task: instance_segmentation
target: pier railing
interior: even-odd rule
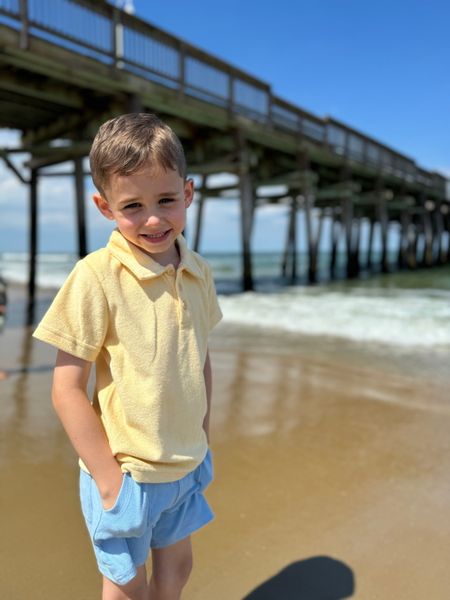
[[[271,128],[285,131],[328,149],[336,155],[367,166],[382,174],[396,177],[410,183],[417,183],[422,187],[438,190],[445,196],[446,179],[439,174],[422,170],[411,159],[343,124],[331,118],[322,119],[274,95],[270,85],[176,37],[102,0],[0,0],[0,22],[19,30],[21,47],[28,48],[30,36],[35,36],[109,65],[114,69],[121,69],[177,91],[180,96],[191,96],[226,109],[233,115],[240,115]]]

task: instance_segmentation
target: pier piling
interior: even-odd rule
[[[339,208],[337,207],[332,208],[330,234],[331,234],[330,245],[331,252],[330,253],[330,266],[329,264],[330,278],[334,278],[336,274],[337,260],[337,255],[339,242],[341,234],[341,225]]]
[[[86,215],[85,206],[85,188],[84,184],[83,161],[82,157],[77,157],[74,161],[75,200],[76,206],[78,240],[78,254],[79,258],[83,258],[87,253]]]
[[[29,263],[28,286],[28,299],[27,322],[29,325],[33,323],[34,319],[35,296],[36,290],[36,262],[38,247],[38,233],[37,224],[38,202],[38,169],[31,169],[29,185]]]
[[[282,275],[290,284],[294,284],[297,276],[297,212],[298,200],[296,194],[298,190],[294,190],[291,195],[291,201],[285,248],[282,267]]]
[[[381,270],[384,274],[389,272],[388,255],[388,236],[389,220],[386,200],[386,196],[381,190],[378,194],[377,209],[377,213],[381,234]]]
[[[430,213],[425,207],[422,217],[423,225],[423,233],[424,243],[423,254],[421,262],[422,266],[429,267],[433,266],[433,228]]]
[[[201,183],[197,192],[199,196],[197,202],[197,211],[195,223],[195,229],[193,247],[193,251],[198,252],[200,247],[201,233],[203,221],[204,210],[206,190],[207,178],[206,176],[201,176]]]
[[[242,271],[242,282],[244,291],[249,291],[253,290],[252,258],[251,257],[251,238],[253,222],[255,199],[254,189],[252,176],[250,172],[250,163],[249,148],[241,130],[237,130],[235,136],[238,157],[239,161],[238,165],[239,181],[240,202],[241,224]]]

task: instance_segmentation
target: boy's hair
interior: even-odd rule
[[[167,170],[172,169],[178,171],[181,177],[185,178],[186,172],[186,162],[183,148],[180,141],[171,128],[156,116],[148,113],[129,113],[109,120],[100,127],[94,139],[89,157],[92,179],[100,194],[105,197],[105,192],[109,179],[113,174],[124,175],[131,175],[150,162]]]

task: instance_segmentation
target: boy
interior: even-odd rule
[[[213,476],[208,435],[211,388],[211,370],[207,346],[208,331],[222,318],[209,267],[198,255],[188,250],[181,234],[185,226],[186,211],[193,199],[193,182],[185,178],[186,165],[183,150],[174,132],[154,115],[129,113],[102,124],[93,142],[90,157],[92,177],[98,192],[92,197],[101,214],[117,224],[106,247],[92,253],[78,263],[35,332],[35,337],[58,347],[52,393],[53,405],[80,459],[80,492],[82,508],[103,580],[103,600],[147,600],[178,599],[190,573],[192,560],[190,535],[214,517],[202,493]],[[95,360],[96,382],[92,405],[85,393],[91,367]],[[152,549],[152,576],[148,583],[144,562]]]

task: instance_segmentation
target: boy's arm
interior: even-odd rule
[[[203,371],[205,383],[207,403],[207,411],[204,420],[203,424],[203,428],[205,432],[207,437],[208,445],[210,441],[209,436],[209,426],[211,405],[212,385],[212,375],[211,364],[208,349],[206,356],[206,358]]]
[[[119,465],[112,453],[102,425],[87,396],[86,389],[91,367],[91,363],[73,356],[60,350],[57,356],[53,379],[52,398],[54,408],[75,450],[87,467],[96,483],[105,509],[112,507],[118,495],[122,482],[122,473]]]

